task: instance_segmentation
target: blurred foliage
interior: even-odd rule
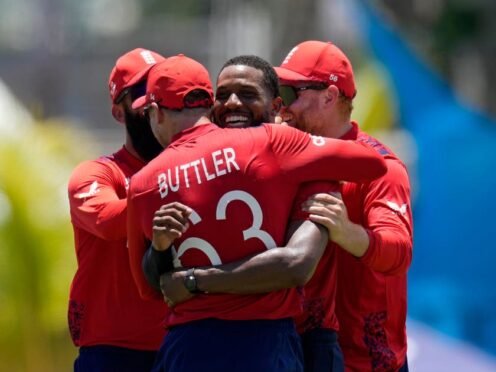
[[[193,17],[206,15],[210,13],[212,0],[190,0],[172,1],[150,0],[146,0],[142,3],[145,15],[170,14],[174,14],[174,16],[183,17]]]
[[[396,125],[398,119],[397,104],[391,91],[394,89],[389,81],[389,75],[380,64],[369,62],[355,72],[357,88],[357,95],[354,101],[354,109],[352,114],[352,118],[357,121],[362,130],[369,132],[373,134],[379,131],[390,130]]]
[[[67,123],[46,122],[20,127],[16,138],[9,138],[2,134],[0,140],[0,330],[0,371],[48,372],[70,370],[76,351],[70,340],[66,317],[69,286],[76,267],[66,188],[70,173],[75,164],[85,157],[84,138],[74,134],[74,129],[68,129]]]
[[[467,4],[447,3],[443,11],[432,26],[432,47],[431,54],[435,57],[435,61],[441,68],[443,72],[449,68],[450,60],[460,46],[465,43],[470,42],[475,45],[482,35],[483,29],[483,15],[480,10],[473,7]]]

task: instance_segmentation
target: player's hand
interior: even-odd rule
[[[347,209],[344,203],[340,192],[333,192],[329,193],[321,193],[313,195],[303,204],[303,210],[310,213],[309,217],[312,221],[320,224],[326,227],[329,232],[329,239],[333,242],[339,245],[343,242],[351,222],[348,217]]]
[[[153,220],[153,240],[152,242],[155,249],[159,251],[165,251],[171,246],[174,240],[182,236],[183,233],[188,229],[189,225],[188,219],[192,212],[190,208],[178,202],[174,202],[162,206],[155,213]]]
[[[184,285],[184,279],[187,271],[176,271],[163,274],[160,278],[160,285],[163,296],[165,301],[170,308],[195,296],[188,291]]]

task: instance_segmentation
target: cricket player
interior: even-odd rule
[[[150,371],[165,332],[163,325],[164,304],[159,302],[148,302],[141,299],[130,272],[127,244],[127,192],[130,177],[163,149],[153,135],[148,121],[139,113],[131,108],[132,101],[145,93],[148,72],[155,63],[163,61],[163,57],[152,51],[139,48],[122,55],[117,61],[110,75],[109,86],[113,117],[124,126],[126,137],[123,147],[114,154],[103,156],[95,160],[82,162],[73,172],[68,185],[71,219],[73,226],[78,267],[70,289],[68,318],[70,331],[74,344],[80,348],[73,369],[78,372],[100,372],[118,371],[141,372]]]
[[[410,184],[406,167],[392,151],[375,138],[360,130],[357,123],[351,120],[352,102],[356,94],[352,65],[344,53],[335,45],[329,42],[307,41],[295,46],[276,70],[281,82],[281,94],[285,107],[285,118],[289,125],[319,136],[358,141],[370,147],[385,160],[388,169],[386,174],[372,182],[345,182],[340,193],[319,193],[312,197],[305,206],[312,220],[326,226],[329,231],[330,245],[339,247],[337,254],[338,281],[336,304],[336,312],[340,327],[339,342],[344,353],[346,371],[408,371],[406,356],[407,346],[406,327],[407,291],[407,273],[412,257],[412,217],[410,199]],[[322,336],[326,329],[334,329],[336,323],[326,320],[326,316],[333,313],[332,303],[325,301],[319,305],[319,299],[324,298],[329,289],[329,268],[335,264],[324,255],[314,276],[305,288],[305,296],[311,303],[299,324],[306,324],[308,318],[320,313],[324,315],[319,330],[303,334],[304,350],[310,353],[331,346]],[[310,357],[318,363],[319,357]]]

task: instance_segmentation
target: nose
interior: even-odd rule
[[[227,106],[231,108],[234,107],[238,107],[242,105],[242,104],[238,96],[234,93],[232,93],[229,97],[225,104]]]

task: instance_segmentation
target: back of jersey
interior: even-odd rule
[[[176,201],[183,203],[193,209],[189,229],[174,245],[173,251],[175,267],[209,266],[228,263],[284,244],[284,236],[293,201],[300,183],[310,180],[332,178],[335,173],[328,159],[339,158],[340,147],[321,139],[316,139],[296,129],[272,125],[243,129],[221,129],[211,123],[194,127],[182,132],[162,154],[150,163],[132,179],[129,203],[129,219],[134,219],[140,231],[130,232],[130,247],[151,238],[153,214],[161,205]],[[215,295],[197,295],[192,299],[173,308],[169,320],[169,325],[210,317],[225,319],[274,319],[292,316],[300,310],[299,296],[293,288],[264,294],[250,295],[219,294]],[[341,173],[346,175],[353,172],[344,167]]]

